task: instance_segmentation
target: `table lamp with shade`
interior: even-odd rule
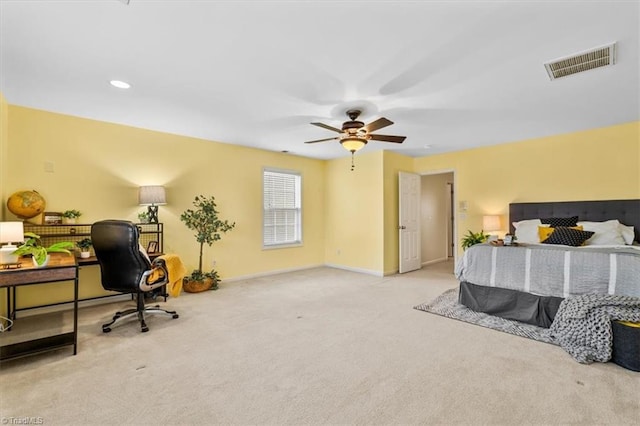
[[[8,221],[6,222],[0,222],[0,244],[4,244],[0,248],[0,264],[13,264],[18,262],[18,255],[14,255],[13,253],[18,247],[12,243],[24,242],[24,229],[23,222],[19,221]]]
[[[139,189],[139,205],[144,205],[148,206],[149,223],[158,223],[158,205],[166,205],[166,194],[164,186],[154,185],[151,186],[141,186]]]
[[[488,241],[493,241],[498,239],[498,234],[491,234],[491,232],[498,231],[501,229],[500,216],[498,215],[483,215],[483,231],[489,234]]]

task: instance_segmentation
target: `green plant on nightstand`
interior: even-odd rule
[[[475,233],[470,230],[468,230],[467,234],[463,237],[461,241],[463,249],[465,250],[471,246],[485,242],[489,236],[488,234],[484,234],[483,230],[477,233]]]

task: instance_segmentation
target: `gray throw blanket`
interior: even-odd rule
[[[640,322],[640,298],[627,296],[594,294],[585,294],[563,300],[549,330],[552,338],[578,362],[588,364],[594,361],[605,362],[609,361],[612,355],[613,339],[611,321],[618,320]]]

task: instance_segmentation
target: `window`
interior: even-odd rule
[[[302,244],[301,209],[301,177],[299,173],[295,172],[269,169],[265,169],[263,173],[263,247],[274,247],[286,245]]]

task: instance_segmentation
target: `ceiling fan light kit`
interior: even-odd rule
[[[341,129],[321,123],[315,122],[310,124],[340,133],[340,135],[335,137],[304,142],[307,143],[314,143],[332,140],[339,140],[340,144],[348,151],[351,152],[352,158],[351,170],[354,171],[354,164],[353,155],[367,144],[369,140],[374,140],[395,143],[401,143],[407,138],[403,136],[380,135],[374,134],[372,132],[385,127],[392,125],[393,122],[383,117],[365,125],[363,122],[356,120],[361,113],[361,110],[355,109],[349,109],[346,113],[350,120],[343,123]]]
[[[367,144],[367,140],[363,138],[355,137],[348,137],[340,140],[340,142],[344,148],[352,153],[354,153],[363,148]]]

